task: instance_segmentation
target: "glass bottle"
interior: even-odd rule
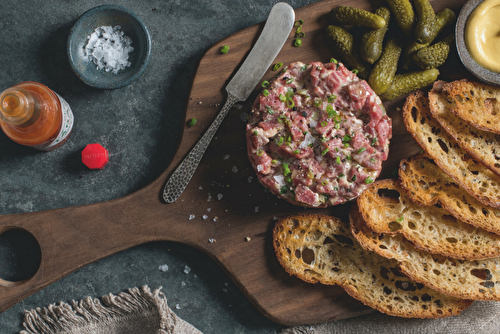
[[[72,130],[74,119],[70,106],[63,98],[43,84],[28,81],[17,84],[7,89],[0,94],[0,126],[4,133],[12,140],[20,144],[44,151],[50,151],[62,145],[68,138]]]

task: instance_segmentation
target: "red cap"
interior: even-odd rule
[[[109,162],[109,158],[108,151],[98,143],[93,144],[88,144],[82,152],[82,161],[88,168],[93,169],[102,169]]]

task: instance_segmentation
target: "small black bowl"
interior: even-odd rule
[[[479,65],[471,56],[466,46],[465,39],[465,32],[467,21],[475,8],[485,0],[470,0],[462,7],[456,23],[455,35],[456,45],[459,57],[461,61],[467,69],[470,72],[480,80],[486,83],[493,85],[500,86],[500,74],[488,70]]]
[[[80,17],[72,28],[70,34],[68,41],[67,49],[70,65],[77,76],[85,83],[90,86],[103,89],[114,89],[124,87],[142,75],[149,61],[151,50],[151,38],[148,30],[142,21],[136,14],[124,7],[113,5],[102,5],[89,10]],[[125,35],[132,39],[132,46],[134,49],[129,55],[130,66],[122,70],[119,70],[117,74],[105,71],[104,69],[98,70],[96,65],[87,58],[84,54],[84,48],[88,41],[88,37],[93,33],[96,28],[103,26],[114,26],[120,26]]]

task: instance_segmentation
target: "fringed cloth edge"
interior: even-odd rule
[[[159,317],[159,322],[156,334],[165,334],[174,333],[178,321],[182,321],[168,307],[165,295],[160,291],[161,287],[152,292],[146,285],[140,289],[136,287],[128,290],[128,292],[122,292],[117,295],[110,294],[102,297],[102,304],[98,299],[86,298],[77,302],[72,300],[72,306],[61,301],[58,305],[52,304],[44,308],[37,308],[30,311],[25,311],[24,330],[19,334],[35,334],[77,332],[79,328],[97,326],[113,322],[129,321],[135,318]]]

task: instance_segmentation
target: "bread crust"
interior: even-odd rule
[[[466,79],[463,79],[443,84],[443,91],[456,101],[456,106],[450,110],[454,115],[459,117],[472,126],[478,129],[495,133],[500,135],[500,89],[493,86]]]
[[[444,88],[449,84],[442,81],[436,81],[428,95],[429,100],[430,110],[433,116],[460,147],[486,167],[498,175],[500,175],[500,136],[496,133],[481,130],[471,125],[465,120],[456,116],[457,103],[460,103],[447,93]]]
[[[400,234],[392,235],[374,232],[368,227],[356,204],[350,210],[351,231],[363,248],[376,253],[384,257],[398,261],[399,267],[402,273],[413,280],[441,293],[464,299],[496,301],[500,300],[500,288],[498,284],[500,280],[500,274],[498,270],[500,259],[496,258],[481,260],[463,261],[436,255],[417,249]]]
[[[440,168],[458,183],[470,194],[482,203],[496,208],[500,208],[500,177],[480,163],[475,160],[460,147],[432,116],[429,109],[429,105],[427,97],[420,91],[416,91],[408,96],[403,109],[403,117],[405,125],[408,131],[422,148],[428,153]]]
[[[348,225],[337,218],[328,216],[320,215],[297,214],[279,218],[273,230],[273,242],[275,251],[279,261],[287,272],[307,282],[331,285],[339,285],[344,288],[347,293],[364,304],[389,315],[411,318],[441,318],[459,314],[463,310],[471,305],[472,301],[460,299],[439,293],[423,285],[410,280],[399,272],[397,261],[384,258],[373,252],[365,251],[350,233]]]
[[[435,206],[419,206],[411,201],[397,179],[385,179],[373,183],[357,200],[359,211],[368,227],[375,232],[392,235],[401,234],[414,245],[417,249],[432,253],[463,260],[467,260],[491,258],[500,256],[500,236],[472,226],[456,219],[446,209]],[[395,198],[383,196],[388,193],[392,194]]]
[[[400,162],[399,174],[400,184],[412,202],[422,206],[432,206],[438,204],[448,211],[456,218],[471,225],[499,235],[500,235],[500,209],[485,205],[472,196],[448,175],[441,170],[427,154],[420,154],[403,159]]]

